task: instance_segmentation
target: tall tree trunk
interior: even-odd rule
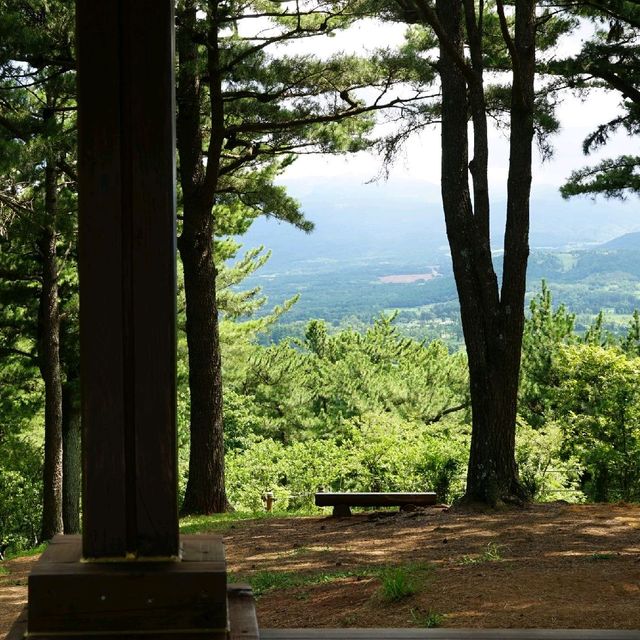
[[[63,468],[62,463],[62,381],[60,361],[60,317],[58,291],[58,274],[55,223],[57,204],[57,172],[52,166],[46,166],[45,171],[45,214],[47,220],[38,243],[38,248],[42,271],[42,285],[39,308],[39,356],[40,368],[45,387],[45,440],[44,447],[42,540],[50,540],[55,534],[63,532],[62,503]]]
[[[221,361],[216,293],[216,271],[213,260],[212,217],[210,211],[205,211],[202,227],[189,231],[186,227],[187,210],[185,206],[185,228],[179,239],[179,247],[184,269],[186,308],[186,329],[189,359],[190,409],[190,432],[191,436],[188,479],[182,511],[187,514],[224,512],[228,507],[225,490]]]
[[[519,481],[515,459],[515,431],[519,369],[524,317],[524,300],[528,245],[533,99],[533,71],[535,63],[533,0],[520,0],[517,4],[516,44],[510,47],[514,63],[511,142],[503,280],[500,293],[491,258],[487,177],[488,148],[484,91],[482,84],[482,34],[476,18],[473,1],[437,0],[437,7],[440,47],[440,73],[442,84],[442,198],[455,278],[460,302],[462,323],[469,364],[472,411],[472,434],[465,500],[495,505],[501,502],[519,502],[527,498]],[[468,113],[472,115],[474,134],[474,159],[468,163]],[[464,60],[463,37],[463,14],[469,39],[471,66]],[[469,184],[469,169],[473,179],[473,204]]]
[[[65,534],[75,534],[80,533],[80,509],[82,470],[81,439],[81,416],[78,389],[78,380],[68,376],[63,386],[62,395],[63,468],[63,525]]]
[[[190,410],[190,447],[189,472],[182,513],[187,514],[224,512],[230,508],[226,495],[224,475],[223,409],[221,360],[216,292],[216,271],[213,254],[215,225],[213,214],[220,159],[224,139],[223,112],[218,55],[217,27],[215,16],[209,15],[208,48],[209,97],[211,112],[211,131],[206,165],[204,161],[201,115],[201,81],[196,40],[197,23],[196,4],[193,0],[185,0],[178,13],[179,27],[177,41],[179,60],[177,98],[178,111],[177,126],[177,144],[180,157],[180,180],[183,196],[183,223],[178,245],[184,269],[186,308],[186,328],[189,364]]]

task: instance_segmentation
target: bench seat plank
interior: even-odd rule
[[[414,505],[415,506],[428,506],[436,504],[436,492],[342,492],[338,493],[326,492],[320,492],[315,494],[315,504],[318,506],[336,506],[340,505],[349,506],[368,506],[373,507]]]

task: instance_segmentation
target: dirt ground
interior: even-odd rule
[[[640,628],[640,506],[547,504],[522,510],[487,514],[428,509],[404,513],[366,513],[347,518],[316,517],[267,519],[232,523],[224,533],[229,568],[235,581],[249,580],[263,593],[257,600],[258,617],[261,627],[411,627],[435,624],[445,627]],[[35,558],[22,558],[3,563],[10,575],[0,577],[0,632],[4,634],[26,600],[26,575]],[[381,568],[403,566],[416,592],[391,602],[382,595]]]

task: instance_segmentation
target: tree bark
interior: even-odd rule
[[[203,224],[204,230],[200,227],[196,230],[184,230],[178,241],[184,269],[186,308],[186,329],[189,359],[190,409],[190,432],[191,436],[188,479],[182,512],[186,514],[223,512],[228,509],[224,479],[224,452],[221,359],[219,339],[218,312],[215,297],[216,270],[213,261],[213,240],[208,225]],[[211,220],[211,215],[208,211],[204,219]],[[187,217],[185,206],[185,222]]]
[[[515,431],[518,383],[524,316],[524,296],[528,253],[529,201],[531,178],[531,153],[533,130],[533,73],[535,62],[534,0],[519,0],[516,5],[516,23],[511,131],[511,153],[509,172],[503,284],[500,293],[491,257],[487,169],[488,147],[484,90],[482,84],[482,37],[472,2],[437,0],[437,14],[441,28],[439,69],[442,83],[442,198],[455,278],[460,302],[462,323],[469,364],[472,413],[472,434],[465,501],[486,503],[493,506],[505,502],[521,502],[527,497],[519,481],[515,459]],[[469,164],[467,131],[469,112],[472,118],[474,134],[474,158]],[[463,17],[469,37],[471,67],[460,67],[464,60]],[[473,179],[473,203],[469,183],[469,169]]]
[[[179,25],[177,41],[179,60],[177,98],[178,111],[177,128],[177,143],[180,159],[180,180],[183,196],[183,224],[178,246],[184,269],[186,308],[186,329],[189,364],[190,412],[190,445],[189,472],[182,514],[202,514],[222,512],[230,508],[226,495],[224,476],[223,409],[221,360],[216,292],[216,269],[213,255],[215,222],[212,211],[214,203],[224,136],[223,113],[218,57],[217,26],[214,15],[209,15],[208,52],[209,97],[211,109],[211,131],[206,165],[204,161],[201,122],[201,81],[195,37],[197,24],[195,1],[187,0],[179,12]]]
[[[77,534],[81,532],[80,517],[80,509],[82,470],[81,431],[81,416],[78,389],[78,381],[68,377],[62,388],[62,421],[63,443],[63,528],[65,534]]]
[[[62,462],[62,381],[60,361],[60,316],[58,290],[58,273],[55,224],[57,204],[57,171],[48,165],[45,169],[45,210],[46,222],[38,242],[38,248],[42,271],[42,285],[39,306],[39,364],[45,387],[45,429],[43,483],[43,518],[41,535],[43,540],[50,540],[55,534],[63,532],[62,503],[63,467]]]

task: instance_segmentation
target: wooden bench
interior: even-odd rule
[[[333,516],[343,517],[351,515],[350,507],[380,507],[397,506],[401,508],[424,506],[432,506],[436,504],[436,492],[372,492],[368,493],[348,492],[335,493],[325,492],[315,493],[315,504],[322,507],[333,506]]]

